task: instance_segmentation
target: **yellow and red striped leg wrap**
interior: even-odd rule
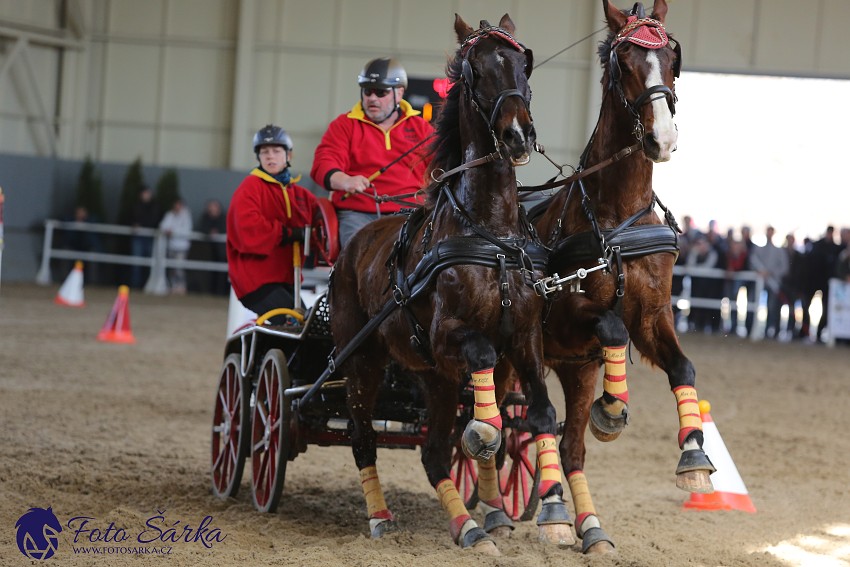
[[[702,421],[699,410],[697,393],[693,387],[689,386],[681,386],[673,389],[673,392],[676,398],[680,429],[678,436],[679,447],[682,448],[688,435],[696,430],[702,430]]]
[[[437,484],[436,489],[437,494],[443,508],[450,517],[450,523],[449,528],[453,541],[457,542],[460,536],[464,524],[471,518],[452,480],[449,478],[441,481]]]
[[[575,525],[580,535],[583,531],[582,526],[584,520],[590,516],[596,516],[597,514],[594,507],[585,475],[580,469],[567,474],[567,479],[575,509],[576,517],[576,521]]]
[[[627,404],[629,400],[628,389],[626,379],[626,345],[615,347],[603,347],[603,356],[605,371],[603,382],[603,388],[605,392],[617,399]]]
[[[538,492],[541,498],[545,498],[551,488],[555,485],[561,483],[561,470],[557,445],[554,435],[550,434],[540,434],[535,439],[537,450],[537,455],[538,469],[540,472],[540,479]]]
[[[475,403],[474,408],[474,417],[476,420],[486,422],[500,430],[502,429],[502,422],[500,413],[496,402],[495,387],[493,377],[493,368],[473,372],[471,375]]]
[[[384,498],[377,471],[376,466],[370,466],[360,470],[360,477],[361,485],[364,495],[366,501],[368,517],[371,519],[381,519],[392,520],[393,516],[391,512],[388,508]]]
[[[486,462],[478,462],[478,495],[481,501],[490,506],[501,509],[502,505],[501,495],[499,487],[495,455]]]

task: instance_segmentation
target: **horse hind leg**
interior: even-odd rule
[[[603,554],[613,552],[614,548],[613,542],[602,528],[594,506],[584,472],[579,469],[568,473],[567,478],[576,514],[576,535],[582,539],[582,552],[586,554]]]
[[[602,345],[605,372],[603,382],[603,394],[592,404],[590,416],[590,430],[597,439],[604,442],[616,440],[629,421],[629,410],[628,405],[629,397],[626,376],[626,353],[628,338],[628,333],[622,319],[610,310],[601,317],[596,327],[596,333]]]
[[[498,477],[497,458],[495,455],[486,462],[478,462],[478,482],[477,487],[479,499],[479,507],[485,515],[483,530],[494,537],[501,538],[509,538],[515,527],[511,519],[504,511]]]
[[[372,425],[373,410],[381,380],[372,379],[360,380],[362,376],[371,377],[383,375],[380,366],[353,363],[349,367],[353,372],[348,373],[348,407],[353,426],[351,439],[352,450],[359,473],[361,485],[366,503],[371,537],[375,539],[397,529],[396,521],[385,500],[376,465],[377,457],[377,435]],[[368,360],[367,356],[360,360]]]

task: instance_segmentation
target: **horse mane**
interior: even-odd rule
[[[452,84],[442,105],[439,116],[435,125],[435,139],[429,146],[429,153],[433,156],[427,174],[437,170],[447,171],[461,164],[462,156],[462,150],[460,140],[460,101],[462,90],[462,83],[461,72],[463,59],[459,48],[452,59],[447,62],[446,69],[446,76]],[[429,200],[438,193],[438,184],[432,183],[425,189]]]

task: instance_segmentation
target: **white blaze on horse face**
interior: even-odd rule
[[[676,147],[678,132],[665,96],[656,95],[651,103],[654,118],[653,129],[652,133],[659,147],[658,162],[668,161]],[[645,88],[664,84],[662,78],[660,70],[660,64],[657,54],[654,50],[648,50],[647,61],[651,70],[646,79]]]

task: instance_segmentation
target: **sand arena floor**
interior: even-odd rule
[[[688,335],[681,342],[696,366],[699,395],[711,401],[713,417],[758,510],[757,514],[682,510],[688,495],[675,488],[673,472],[678,458],[676,408],[664,375],[636,361],[628,367],[633,421],[624,434],[610,445],[589,439],[586,473],[604,527],[618,545],[616,555],[587,559],[575,548],[563,550],[537,544],[534,522],[519,523],[511,539],[500,541],[501,558],[482,557],[453,547],[446,528],[447,521],[419,463],[419,451],[380,449],[378,464],[387,498],[403,529],[379,541],[370,541],[357,473],[348,447],[312,447],[289,465],[280,511],[266,516],[253,510],[246,473],[239,497],[223,503],[211,495],[208,469],[212,407],[223,352],[227,315],[227,300],[213,297],[154,297],[132,292],[129,305],[136,345],[105,344],[95,339],[115,299],[115,289],[87,288],[85,308],[65,308],[52,304],[58,287],[3,284],[0,296],[0,565],[31,565],[15,544],[15,522],[31,507],[51,507],[63,526],[73,517],[89,517],[90,526],[105,530],[111,523],[131,536],[167,534],[166,528],[197,528],[206,516],[224,539],[207,547],[198,542],[177,541],[166,558],[116,553],[100,556],[74,554],[74,530],[63,529],[52,565],[142,565],[479,566],[591,565],[595,566],[717,566],[850,565],[850,440],[843,429],[849,421],[843,404],[850,400],[850,349],[795,344],[751,343],[738,339]],[[558,386],[553,385],[554,401],[563,414]],[[134,541],[100,546],[133,546]]]

